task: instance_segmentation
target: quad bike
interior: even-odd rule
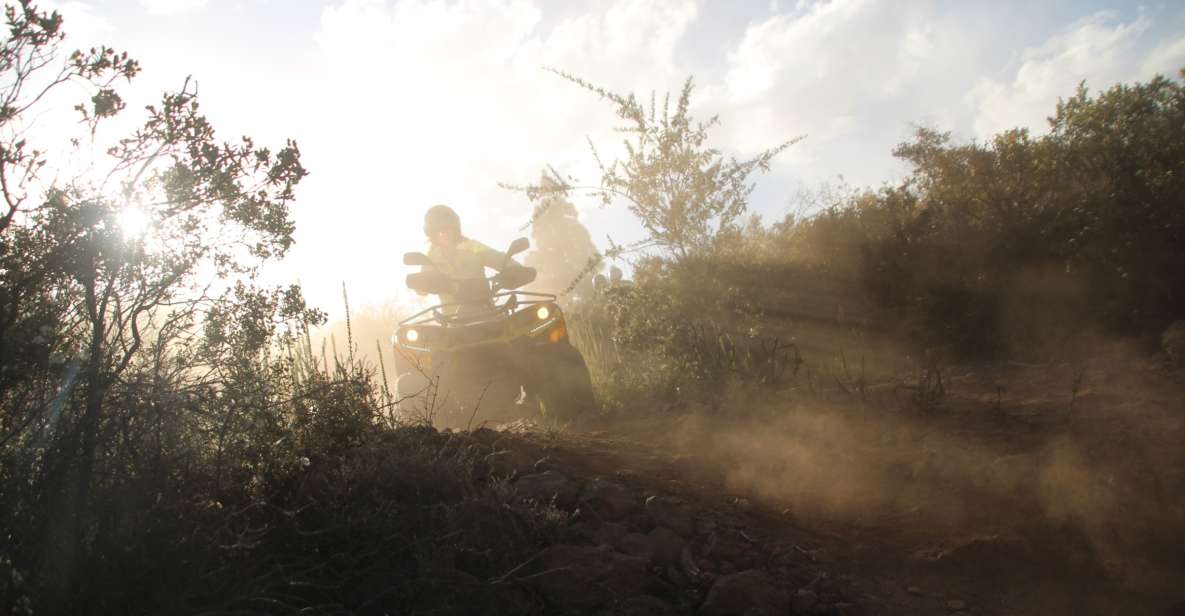
[[[555,295],[514,290],[535,280],[536,270],[516,264],[489,278],[464,281],[452,279],[434,270],[407,275],[406,286],[422,294],[455,294],[458,302],[433,306],[400,322],[393,338],[397,362],[396,393],[402,404],[434,405],[439,409],[436,419],[450,427],[466,427],[474,422],[515,420],[538,414],[550,422],[567,423],[595,405],[588,368],[579,351],[569,342],[565,320]],[[506,255],[507,263],[530,245],[524,237],[513,241]],[[404,256],[405,265],[430,265],[427,255],[412,252]]]

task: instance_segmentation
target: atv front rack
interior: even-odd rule
[[[397,347],[418,353],[452,350],[521,339],[534,341],[538,344],[551,344],[566,339],[567,332],[561,309],[555,302],[556,295],[518,291],[507,291],[493,295],[490,308],[474,311],[471,303],[437,305],[426,309],[400,322],[392,341]],[[448,314],[445,309],[462,306],[469,308],[464,313]]]
[[[432,306],[413,315],[399,322],[400,327],[432,324],[448,327],[470,327],[490,320],[503,318],[519,310],[545,304],[554,304],[557,296],[552,294],[513,290],[493,294],[490,299],[489,307],[478,311],[472,311],[477,302],[457,302]]]

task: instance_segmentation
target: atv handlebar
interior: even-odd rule
[[[519,265],[512,257],[529,247],[529,240],[520,237],[513,241],[506,253],[502,269],[497,274],[481,279],[464,280],[452,278],[438,271],[425,271],[409,274],[405,280],[407,287],[420,294],[449,294],[456,295],[463,301],[483,301],[499,291],[516,289],[534,281],[537,275],[536,268]],[[432,266],[432,262],[427,255],[419,252],[409,252],[403,256],[404,265]]]
[[[495,292],[503,290],[512,290],[523,286],[529,284],[534,281],[537,275],[537,270],[533,267],[516,265],[505,269],[489,279]]]
[[[538,272],[534,267],[519,266],[506,269],[492,276],[483,279],[461,280],[451,278],[438,272],[430,271],[409,274],[406,278],[406,286],[419,293],[440,295],[445,294],[456,295],[459,299],[472,301],[488,299],[492,294],[500,291],[517,289],[534,281]]]

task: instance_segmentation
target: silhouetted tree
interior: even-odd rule
[[[305,174],[295,142],[276,150],[256,146],[249,138],[222,143],[200,109],[191,83],[150,107],[141,127],[86,164],[86,175],[67,177],[62,161],[29,144],[38,136],[34,120],[48,101],[67,95],[65,84],[81,85],[90,100],[76,106],[86,133],[73,139],[80,155],[103,121],[125,110],[115,84],[133,79],[140,69],[136,61],[105,46],[64,55],[61,15],[39,11],[29,0],[6,6],[7,36],[0,45],[0,161],[0,325],[0,494],[11,507],[6,522],[32,524],[49,543],[41,573],[53,596],[63,601],[76,582],[76,565],[101,520],[91,508],[94,486],[127,475],[135,450],[125,450],[143,418],[131,413],[127,378],[145,364],[183,356],[191,361],[182,372],[189,378],[210,367],[177,341],[191,341],[199,318],[211,327],[234,306],[256,306],[231,328],[259,329],[264,334],[255,351],[263,350],[273,318],[316,321],[320,314],[306,309],[298,289],[268,293],[241,281],[251,281],[263,260],[283,255],[292,242],[293,225],[287,211],[296,185]]]

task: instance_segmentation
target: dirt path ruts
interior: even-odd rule
[[[787,579],[800,586],[814,587],[822,580],[842,596],[842,614],[1178,614],[1180,597],[1160,589],[1160,594],[1118,582],[1100,561],[1103,557],[1078,528],[1010,509],[1022,505],[999,503],[1006,510],[965,516],[959,524],[934,524],[924,501],[914,509],[874,512],[856,517],[797,516],[790,503],[758,493],[749,493],[731,481],[728,463],[708,451],[689,450],[673,436],[668,417],[616,423],[545,437],[556,466],[584,475],[614,477],[655,493],[672,493],[689,501],[701,512],[737,528],[790,568]]]

